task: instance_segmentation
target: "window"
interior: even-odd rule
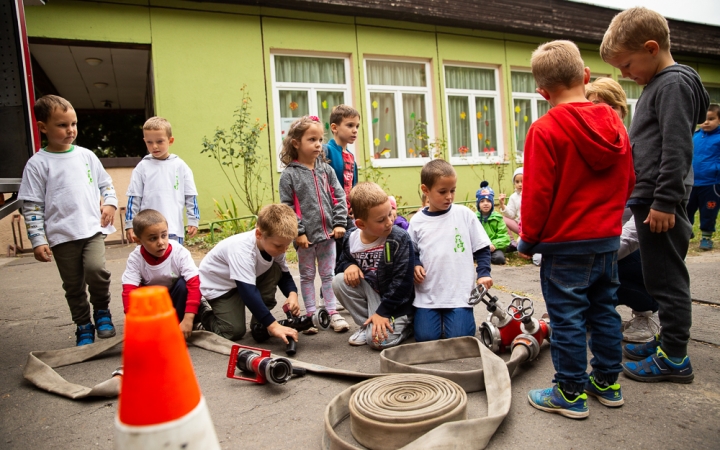
[[[618,81],[621,86],[626,93],[628,108],[628,113],[623,121],[627,129],[629,130],[633,115],[634,115],[636,104],[642,92],[643,88],[634,81],[626,80],[621,80]]]
[[[720,87],[714,86],[708,86],[706,85],[705,87],[709,95],[711,105],[712,104],[720,104]]]
[[[429,63],[400,62],[376,60],[365,60],[367,91],[369,141],[374,165],[381,167],[421,165],[434,155],[428,154],[428,140],[411,136],[415,132],[421,131],[420,136],[432,138],[433,123],[429,101],[430,90],[428,83]]]
[[[445,66],[445,85],[449,131],[449,147],[450,157],[453,164],[469,161],[474,162],[486,162],[502,160],[504,154],[503,150],[502,125],[498,119],[500,115],[500,101],[498,89],[498,74],[496,69],[449,66]]]
[[[308,57],[281,55],[273,55],[271,68],[274,80],[273,91],[273,102],[275,114],[275,131],[277,139],[278,155],[280,151],[283,138],[294,120],[305,115],[315,115],[319,117],[325,131],[324,142],[329,141],[332,137],[329,124],[329,118],[334,106],[341,104],[349,104],[351,98],[349,83],[349,61],[345,58]]]
[[[511,79],[513,103],[513,115],[515,135],[515,145],[516,155],[519,160],[522,160],[526,135],[531,124],[550,110],[550,104],[539,94],[535,92],[536,84],[534,78],[531,73],[514,71],[511,74]]]

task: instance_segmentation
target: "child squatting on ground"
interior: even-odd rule
[[[693,162],[694,182],[688,204],[688,215],[691,225],[694,223],[695,213],[700,210],[700,230],[702,234],[699,249],[704,250],[711,250],[713,246],[712,236],[715,231],[715,226],[720,208],[720,106],[716,104],[711,104],[706,114],[706,119],[695,133],[693,137]]]
[[[22,211],[35,257],[40,262],[50,262],[53,255],[60,274],[73,321],[77,325],[76,334],[78,346],[94,343],[96,330],[98,338],[110,338],[116,334],[109,309],[110,295],[110,273],[105,267],[105,237],[101,228],[113,224],[117,201],[112,181],[97,157],[90,150],[73,145],[77,134],[77,116],[71,104],[62,97],[48,95],[37,100],[34,107],[38,128],[46,136],[48,145],[32,156],[25,167],[18,196],[24,203]],[[90,295],[90,302],[93,306],[92,323],[86,288]],[[103,206],[98,205],[102,196]]]
[[[692,68],[675,63],[671,54],[668,23],[662,15],[644,8],[631,8],[615,16],[604,36],[600,49],[602,59],[620,70],[622,75],[645,87],[637,103],[629,133],[633,148],[633,157],[637,183],[628,204],[633,213],[638,235],[645,285],[648,292],[659,304],[659,317],[662,328],[660,335],[646,344],[626,344],[622,353],[630,359],[641,361],[624,363],[623,370],[626,376],[639,381],[655,381],[692,382],[693,374],[687,351],[691,322],[691,302],[688,271],[684,261],[693,229],[687,215],[686,206],[693,180],[692,168],[693,150],[692,136],[696,124],[704,122],[709,101],[699,76]]]
[[[298,235],[295,241],[298,256],[302,295],[307,316],[312,316],[316,311],[315,279],[316,265],[322,281],[322,292],[333,330],[337,332],[349,331],[349,325],[341,315],[337,313],[336,299],[332,287],[332,283],[336,261],[336,248],[335,239],[340,239],[344,236],[347,223],[347,207],[344,189],[339,183],[334,170],[325,162],[322,152],[323,128],[317,116],[305,116],[293,122],[283,142],[281,161],[286,166],[280,178],[279,189],[281,202],[294,208],[298,223]],[[313,327],[305,334],[317,334],[317,328]]]
[[[494,192],[487,181],[482,181],[480,187],[476,194],[476,206],[477,210],[476,214],[491,242],[490,247],[492,264],[504,265],[506,262],[505,253],[510,245],[510,236],[503,217],[500,213],[494,211]]]
[[[476,331],[473,309],[467,302],[470,293],[478,283],[488,288],[492,286],[490,262],[490,241],[474,213],[464,205],[453,205],[457,181],[456,172],[447,161],[436,159],[426,164],[421,171],[421,189],[430,204],[412,217],[408,231],[416,250],[414,275],[415,287],[415,298],[413,305],[417,308],[414,324],[416,342],[475,335]]]
[[[125,314],[128,310],[130,292],[141,286],[163,286],[167,287],[180,324],[180,328],[186,338],[190,338],[193,328],[193,324],[201,299],[199,273],[191,254],[186,248],[178,244],[174,245],[170,242],[167,221],[160,212],[150,209],[145,209],[136,215],[133,221],[133,237],[138,246],[129,254],[122,280],[123,289],[122,296]]]
[[[169,153],[169,148],[174,142],[170,123],[162,117],[152,117],[146,121],[143,127],[144,141],[149,154],[140,161],[133,171],[127,193],[128,201],[125,226],[128,241],[133,242],[133,221],[138,212],[147,209],[153,209],[160,212],[168,221],[169,238],[182,244],[185,236],[183,209],[187,210],[187,229],[188,237],[192,237],[196,234],[200,217],[197,202],[197,194],[192,171],[184,161],[177,156]]]
[[[414,250],[409,235],[399,227],[393,225],[390,202],[386,193],[376,183],[362,182],[352,189],[351,200],[357,228],[352,229],[344,236],[342,251],[335,270],[336,274],[332,285],[336,296],[344,305],[360,328],[349,340],[350,345],[358,346],[367,344],[377,351],[398,345],[408,337],[412,331],[414,289],[413,284],[413,274],[415,266]]]
[[[258,323],[266,327],[270,335],[277,337],[287,344],[289,339],[298,340],[298,331],[279,324],[270,312],[276,305],[276,289],[280,289],[292,314],[296,316],[300,313],[296,286],[287,266],[285,256],[287,248],[297,235],[297,219],[292,209],[285,205],[272,204],[264,207],[259,212],[255,230],[249,231],[226,238],[217,244],[202,260],[199,267],[201,292],[204,299],[199,307],[200,322],[205,330],[211,331],[227,339],[234,340],[242,338],[246,331],[245,305],[252,314],[251,327]]]
[[[584,64],[577,47],[571,41],[554,41],[540,45],[531,56],[531,69],[540,93],[552,106],[549,112],[531,125],[526,140],[524,159],[524,192],[522,200],[523,219],[518,251],[526,255],[542,252],[543,260],[540,270],[541,287],[553,328],[551,352],[555,372],[554,387],[529,391],[529,404],[538,409],[577,419],[588,417],[587,393],[597,397],[602,404],[613,407],[621,406],[624,402],[617,378],[622,369],[621,335],[621,319],[616,311],[618,282],[617,255],[623,210],[634,184],[631,149],[626,130],[618,116],[608,105],[594,105],[585,98],[584,85],[589,81],[590,71]],[[591,327],[592,374],[587,375],[586,325]]]
[[[510,240],[510,244],[515,250],[517,245],[514,235],[519,235],[519,225],[521,218],[520,212],[523,186],[523,168],[519,167],[514,171],[512,180],[513,180],[514,191],[510,196],[506,207],[505,202],[506,195],[502,193],[498,196],[499,204],[499,210],[502,214],[507,227]]]

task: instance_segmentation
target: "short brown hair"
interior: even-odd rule
[[[143,130],[162,130],[166,132],[168,138],[172,137],[172,128],[170,123],[164,118],[158,116],[154,116],[146,120],[145,124],[143,126]]]
[[[306,115],[295,120],[291,125],[282,143],[282,147],[280,156],[280,160],[283,164],[288,165],[293,161],[298,159],[298,149],[293,145],[292,141],[295,140],[299,142],[302,138],[307,130],[314,124],[322,126],[317,117]],[[320,157],[324,160],[324,152],[321,152]]]
[[[133,219],[133,233],[139,238],[141,238],[144,232],[148,227],[161,223],[167,224],[166,218],[159,212],[153,209],[146,209],[139,212]]]
[[[538,87],[553,91],[562,86],[569,89],[579,84],[582,85],[584,80],[584,64],[578,48],[573,42],[566,40],[558,40],[541,44],[531,55],[531,70]]]
[[[660,13],[643,7],[634,7],[619,13],[614,17],[604,35],[600,48],[600,56],[605,62],[623,52],[633,52],[641,50],[646,42],[652,40],[657,42],[661,50],[670,51],[670,33],[667,21]]]
[[[60,96],[52,95],[45,95],[37,100],[33,108],[36,121],[42,122],[46,122],[50,117],[56,108],[60,108],[63,112],[67,112],[69,110],[74,109],[70,102]]]
[[[334,107],[330,116],[329,123],[332,124],[340,125],[344,119],[349,118],[360,117],[359,112],[354,108],[348,105],[341,104]]]
[[[628,112],[627,99],[626,94],[618,82],[611,78],[599,78],[585,86],[585,95],[587,99],[591,95],[595,95],[605,103],[614,108],[619,108],[621,111],[621,118],[624,119]]]
[[[720,111],[720,105],[716,104],[710,104],[707,112],[712,112],[716,114],[717,116]]]
[[[456,173],[451,164],[444,160],[440,159],[434,159],[424,165],[421,171],[421,184],[425,185],[429,190],[439,178],[447,176],[456,176]]]
[[[262,233],[266,237],[278,237],[286,239],[295,239],[298,235],[298,219],[296,214],[290,206],[283,204],[271,204],[262,208],[259,212],[256,226]]]
[[[371,208],[381,205],[388,201],[388,196],[382,188],[377,184],[373,182],[360,182],[351,190],[350,197],[351,205],[355,218],[365,220],[367,219]]]

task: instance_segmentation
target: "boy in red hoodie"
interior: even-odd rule
[[[590,76],[577,47],[571,41],[554,41],[540,45],[531,58],[532,71],[540,94],[552,105],[552,109],[530,127],[526,139],[522,205],[523,218],[518,251],[525,255],[540,253],[544,256],[540,274],[542,289],[553,328],[551,355],[556,372],[553,387],[529,391],[528,399],[534,408],[578,419],[588,417],[587,394],[595,396],[602,404],[612,407],[622,406],[623,400],[617,374],[622,371],[621,320],[616,310],[618,281],[617,258],[623,210],[635,183],[631,147],[623,124],[616,113],[607,105],[594,105],[586,100],[583,89]],[[591,326],[592,374],[587,375],[586,320]]]

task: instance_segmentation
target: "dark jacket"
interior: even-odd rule
[[[322,146],[329,165],[334,169],[337,178],[342,186],[344,186],[344,176],[343,178],[344,171],[343,148],[338,145],[334,139],[332,139],[325,145]],[[356,160],[353,164],[353,179],[352,186],[354,187],[358,181],[358,171]]]
[[[385,255],[377,270],[377,277],[380,290],[381,303],[376,312],[381,316],[388,318],[414,314],[413,300],[415,295],[414,290],[414,282],[415,252],[409,235],[399,227],[393,226],[392,230],[385,243]],[[342,246],[342,252],[335,269],[336,274],[343,273],[350,265],[357,265],[357,262],[350,252],[349,241],[350,234],[360,232],[359,228],[353,228],[345,235]]]
[[[651,204],[652,209],[673,214],[677,205],[689,196],[690,187],[693,183],[692,163],[693,155],[693,144],[692,139],[696,124],[704,122],[709,102],[709,98],[696,71],[688,66],[676,64],[662,70],[653,77],[644,89],[637,102],[629,134],[633,150],[633,157],[636,176],[636,185],[631,197],[630,203],[638,203]]]

